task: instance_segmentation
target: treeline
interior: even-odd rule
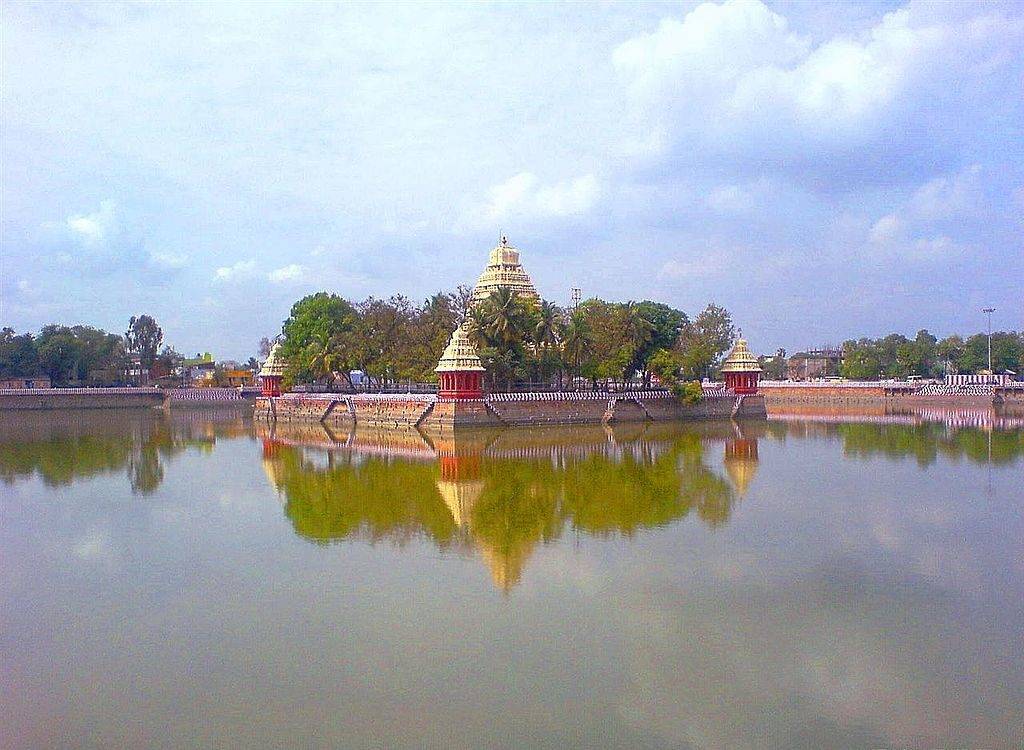
[[[841,375],[851,379],[904,378],[913,375],[924,377],[941,377],[947,374],[976,374],[988,368],[988,334],[978,333],[964,339],[958,335],[952,335],[940,340],[923,328],[911,339],[896,333],[877,339],[863,338],[844,342]],[[1010,331],[992,333],[992,369],[997,373],[1009,370],[1019,374],[1024,366],[1024,332]]]
[[[163,335],[160,328],[151,316],[143,315],[131,318],[125,335],[117,335],[94,327],[82,325],[69,326],[54,324],[44,326],[36,336],[31,333],[17,334],[14,329],[5,326],[0,332],[0,377],[28,377],[46,375],[54,385],[81,384],[106,384],[128,382],[133,360],[140,362],[142,367],[150,369],[160,356],[173,356],[173,349],[158,354]]]
[[[619,303],[590,299],[569,311],[550,302],[523,297],[510,289],[499,289],[487,300],[471,306],[471,290],[462,286],[454,292],[436,294],[418,306],[402,295],[354,303],[325,291],[296,301],[282,329],[282,353],[287,361],[289,382],[328,385],[338,376],[353,388],[350,371],[363,371],[374,388],[398,381],[435,382],[434,370],[454,328],[464,322],[484,364],[486,387],[503,391],[523,383],[572,385],[587,380],[594,386],[603,381],[635,381],[650,385],[653,374],[670,385],[712,374],[736,336],[731,317],[725,309],[711,304],[691,321],[687,313],[653,301]]]

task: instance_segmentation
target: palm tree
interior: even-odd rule
[[[589,346],[589,332],[585,321],[580,314],[574,314],[570,319],[565,327],[563,338],[563,356],[574,378],[579,375],[579,372]]]
[[[625,338],[634,351],[633,359],[628,366],[628,371],[623,373],[623,379],[646,366],[644,352],[645,347],[654,335],[654,325],[643,316],[640,307],[630,300],[624,307],[624,318],[623,322]]]
[[[468,308],[465,320],[463,324],[466,328],[466,332],[478,349],[482,349],[491,345],[491,341],[488,334],[489,325],[487,315],[485,309],[485,305],[476,305]]]
[[[506,287],[499,287],[490,296],[483,305],[483,312],[487,325],[487,330],[494,343],[504,349],[508,349],[520,343],[524,337],[525,318],[521,304],[517,294],[513,289]]]
[[[554,303],[547,301],[542,301],[538,310],[539,316],[533,332],[533,342],[539,349],[543,349],[556,346],[558,342],[560,315],[560,310]]]
[[[342,366],[343,359],[338,347],[338,342],[334,336],[317,336],[316,340],[311,344],[308,362],[315,379],[319,380],[333,377],[334,372]]]

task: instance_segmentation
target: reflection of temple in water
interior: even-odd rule
[[[758,465],[758,442],[756,438],[737,437],[726,441],[723,464],[739,498],[743,498],[757,471]]]
[[[737,437],[729,426],[704,425],[684,429],[672,424],[631,424],[618,428],[596,426],[505,430],[467,429],[434,434],[414,430],[358,430],[340,437],[318,425],[256,425],[263,440],[263,461],[268,480],[278,490],[296,533],[320,544],[355,539],[401,543],[426,538],[442,549],[477,554],[486,564],[496,587],[507,592],[521,580],[525,566],[539,544],[559,539],[568,527],[589,537],[628,536],[677,522],[693,512],[700,522],[712,527],[728,521],[738,493],[745,493],[757,467],[756,437]],[[726,442],[724,473],[714,472],[703,459],[708,442]]]

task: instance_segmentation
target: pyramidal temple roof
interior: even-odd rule
[[[469,336],[464,326],[460,325],[454,331],[434,372],[477,371],[484,371],[483,367],[475,346]]]
[[[757,359],[749,350],[745,339],[739,338],[732,350],[726,358],[722,367],[722,372],[760,372],[761,368],[758,363]]]
[[[474,287],[472,299],[473,304],[486,300],[498,287],[509,287],[521,296],[539,300],[538,295],[532,281],[521,265],[519,251],[510,245],[503,234],[499,243],[490,253],[488,264]]]
[[[281,343],[275,343],[271,349],[268,357],[258,375],[261,377],[276,376],[283,376],[286,368],[286,363],[280,354]]]

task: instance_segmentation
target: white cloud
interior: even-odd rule
[[[985,207],[981,186],[982,168],[978,165],[972,165],[957,173],[936,177],[920,185],[907,200],[893,211],[878,219],[871,227],[868,233],[869,253],[876,256],[902,257],[922,261],[948,260],[962,255],[966,248],[946,234],[936,230],[950,219],[978,214]]]
[[[593,206],[600,194],[600,188],[595,175],[586,175],[570,181],[540,188],[537,192],[536,199],[537,208],[542,215],[557,216],[567,216],[585,213]]]
[[[910,200],[908,208],[917,216],[928,219],[944,218],[976,210],[982,202],[981,175],[982,171],[980,165],[974,164],[956,174],[937,177],[921,186]]]
[[[256,273],[256,261],[251,260],[239,261],[230,266],[221,267],[215,270],[215,280],[222,281],[228,281],[243,278],[250,277]]]
[[[722,269],[722,259],[717,253],[694,259],[670,259],[663,264],[660,270],[662,276],[673,279],[699,278],[714,275]]]
[[[946,260],[961,255],[964,249],[946,235],[929,238],[916,239],[911,246],[908,254],[914,258],[922,260]]]
[[[267,275],[268,280],[274,283],[282,283],[298,281],[303,279],[306,274],[306,268],[298,264],[292,264],[270,271]]]
[[[69,216],[65,224],[74,237],[87,246],[95,246],[105,241],[116,226],[116,202],[112,200],[103,200],[100,205],[99,209],[93,213]]]
[[[769,187],[768,179],[762,178],[745,185],[723,185],[712,189],[706,199],[707,206],[720,213],[737,213],[750,210],[766,198]]]
[[[895,212],[882,217],[873,225],[868,236],[871,242],[880,243],[890,241],[896,238],[899,234],[901,230],[901,223]]]
[[[189,259],[187,255],[170,252],[152,251],[149,256],[150,262],[157,267],[170,270],[183,268],[187,264]]]
[[[590,210],[600,196],[601,190],[599,182],[595,176],[590,174],[567,181],[544,185],[532,172],[520,172],[502,183],[492,186],[488,192],[488,198],[475,223],[492,224],[497,221],[518,218],[526,219],[564,217],[583,214]]]
[[[1008,64],[1002,40],[1020,34],[1020,19],[1003,19],[995,8],[990,17],[945,20],[940,13],[912,5],[887,14],[869,31],[857,36],[836,36],[817,45],[790,30],[787,20],[757,0],[728,0],[722,4],[702,3],[681,19],[664,18],[655,31],[626,41],[613,52],[613,62],[627,82],[641,122],[669,145],[674,143],[692,148],[709,142],[725,150],[761,149],[758,145],[766,140],[806,150],[808,139],[848,146],[850,137],[884,133],[896,107],[911,107],[937,92],[958,96],[964,80],[981,75],[981,71]],[[952,85],[925,86],[942,80]]]
[[[919,261],[946,261],[954,259],[962,255],[966,249],[944,234],[931,237],[913,237],[908,234],[908,228],[896,214],[889,214],[879,219],[870,229],[866,250],[869,255],[877,258],[900,259]]]

